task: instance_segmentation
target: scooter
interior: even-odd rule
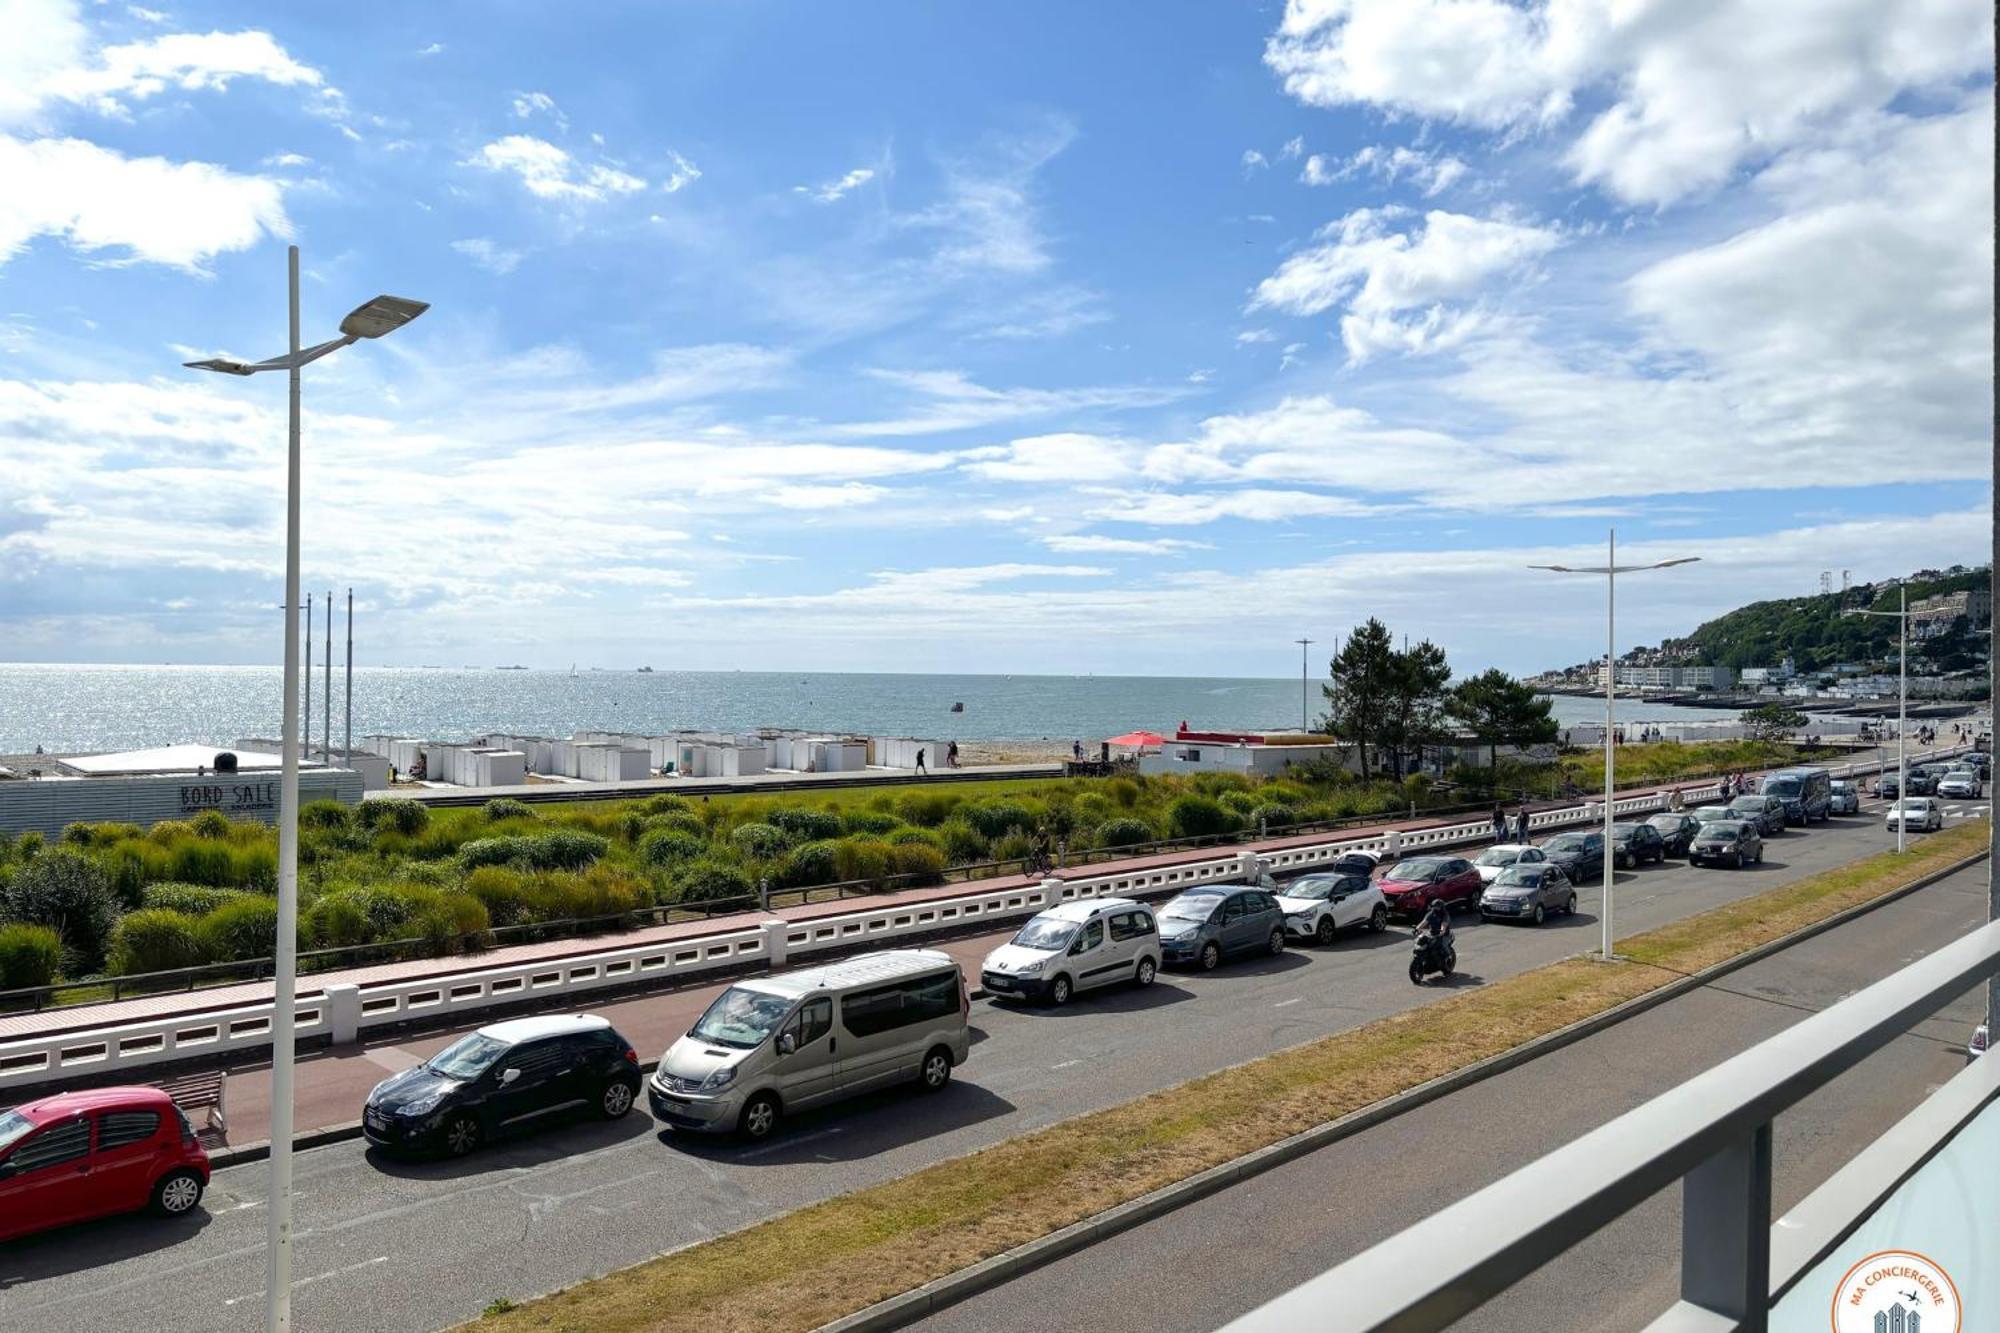
[[[1413,953],[1409,968],[1409,977],[1413,984],[1424,985],[1433,973],[1441,980],[1447,979],[1453,973],[1456,963],[1455,947],[1448,941],[1442,941],[1430,934],[1419,932],[1414,936]]]

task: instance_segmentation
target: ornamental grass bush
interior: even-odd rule
[[[64,943],[56,931],[45,926],[17,922],[0,925],[0,991],[52,985],[60,978]]]
[[[769,811],[764,821],[782,829],[800,842],[839,838],[845,830],[841,816],[832,812],[799,807],[781,807]]]
[[[729,839],[732,846],[743,856],[756,860],[770,860],[780,856],[790,847],[791,839],[782,829],[767,823],[754,822],[739,825],[730,832]]]
[[[202,935],[200,918],[185,912],[163,908],[143,908],[123,915],[112,933],[107,970],[114,975],[133,975],[194,967],[210,960]]]
[[[674,875],[673,884],[680,901],[691,902],[753,897],[757,889],[749,876],[734,865],[710,857],[699,859],[685,866]]]
[[[142,907],[164,909],[199,917],[245,895],[246,890],[168,881],[147,884],[142,891]]]
[[[18,869],[0,893],[0,920],[50,928],[61,938],[66,972],[84,976],[99,969],[120,910],[107,873],[98,863],[67,847],[43,851]]]
[[[1118,848],[1136,846],[1158,840],[1155,829],[1145,821],[1133,818],[1111,819],[1099,825],[1094,832],[1096,845],[1103,848]]]
[[[257,895],[246,895],[239,899],[222,905],[200,919],[196,931],[204,949],[214,961],[241,961],[272,956],[275,950],[278,909],[275,899]]]
[[[1215,800],[1202,795],[1182,795],[1169,804],[1167,815],[1168,837],[1176,839],[1215,836],[1233,833],[1240,827],[1240,818]]]

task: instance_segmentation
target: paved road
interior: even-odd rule
[[[1486,1081],[976,1297],[917,1326],[931,1333],[1042,1333],[1057,1308],[1064,1328],[1119,1327],[1135,1292],[1145,1292],[1152,1333],[1210,1331],[1393,1233],[1958,937],[1987,918],[1986,868],[1979,866],[1569,1047]],[[1487,1333],[1641,1328],[1675,1299],[1678,1272],[1679,1194],[1670,1188],[1455,1326]],[[1981,1010],[1977,993],[1964,996],[1778,1119],[1775,1128],[1776,1208],[1785,1210],[1964,1066],[1963,1047]]]
[[[463,1163],[394,1163],[347,1142],[296,1158],[298,1327],[314,1330],[426,1330],[477,1314],[490,1300],[545,1291],[1090,1110],[1255,1056],[1424,1003],[1439,993],[1407,984],[1401,935],[1353,937],[1328,950],[1301,950],[1199,976],[1169,976],[1149,991],[1091,997],[1061,1012],[976,1007],[976,1049],[958,1081],[937,1098],[887,1094],[795,1122],[785,1138],[752,1150],[663,1139],[641,1113],[614,1125],[578,1124],[496,1148]],[[126,1219],[0,1246],[0,1328],[207,1333],[259,1327],[263,1262],[265,1166],[256,1163],[218,1172],[204,1214],[175,1225]],[[1774,839],[1765,865],[1741,872],[1657,866],[1619,876],[1621,931],[1638,931],[1872,852],[1884,844],[1878,813]],[[1460,946],[1468,984],[1515,973],[1595,946],[1595,889],[1575,920],[1542,928],[1465,925]]]

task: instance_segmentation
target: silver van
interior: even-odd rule
[[[753,1141],[769,1137],[784,1114],[896,1084],[913,1081],[929,1092],[942,1089],[969,1052],[969,997],[959,965],[947,954],[929,950],[897,950],[864,955],[801,970],[737,982],[716,998],[695,1025],[665,1052],[647,1087],[653,1115],[675,1129],[735,1133]]]
[[[981,983],[993,998],[1027,998],[1059,1006],[1067,1003],[1072,993],[1099,986],[1130,982],[1142,987],[1152,984],[1161,962],[1159,935],[1151,910],[1132,899],[1106,897],[1061,903],[1032,917],[1010,941],[989,953],[982,966]]]

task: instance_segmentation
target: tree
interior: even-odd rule
[[[1414,748],[1420,757],[1422,746],[1445,738],[1445,698],[1451,672],[1443,649],[1426,640],[1393,655],[1392,687],[1384,739],[1390,747],[1394,773],[1399,780],[1404,776],[1403,759]]]
[[[1330,684],[1321,687],[1329,707],[1321,722],[1321,728],[1358,746],[1363,778],[1370,776],[1370,750],[1387,750],[1393,775],[1401,779],[1405,750],[1438,738],[1443,732],[1443,699],[1450,672],[1443,650],[1426,640],[1405,650],[1396,650],[1388,627],[1372,617],[1349,635],[1339,655],[1329,662]]]
[[[1493,668],[1458,683],[1444,702],[1449,718],[1489,745],[1489,766],[1497,767],[1497,749],[1501,744],[1525,746],[1555,741],[1560,729],[1552,716],[1553,702],[1497,668]]]
[[[1749,739],[1762,742],[1775,742],[1787,739],[1791,733],[1805,726],[1808,720],[1805,714],[1783,703],[1773,702],[1749,710],[1741,715]]]

